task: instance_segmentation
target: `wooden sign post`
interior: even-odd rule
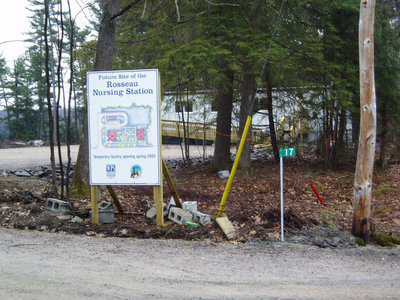
[[[88,112],[89,138],[89,169],[91,190],[93,223],[99,223],[97,203],[100,197],[100,191],[99,186],[106,185],[119,210],[123,210],[113,193],[112,185],[150,185],[154,187],[154,199],[157,209],[157,225],[163,225],[163,203],[162,164],[161,147],[162,143],[161,130],[161,106],[160,77],[157,69],[144,70],[96,71],[87,73]]]

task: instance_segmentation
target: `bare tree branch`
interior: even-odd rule
[[[180,23],[180,13],[178,4],[178,0],[175,0],[175,3],[177,15],[177,23]]]
[[[174,26],[183,24],[191,21],[197,17],[205,13],[207,11],[203,11],[199,13],[198,13],[187,19],[182,21],[180,21],[177,23],[172,26]]]
[[[208,0],[203,0],[206,2],[211,5],[218,6],[240,6],[240,4],[228,3],[214,3]]]
[[[142,14],[141,18],[143,19],[144,17],[147,5],[147,0],[145,0],[145,1]]]
[[[110,21],[112,21],[116,18],[120,17],[121,16],[135,5],[141,0],[137,0],[129,4],[125,7],[123,8],[117,13],[110,18]]]
[[[7,41],[0,42],[0,45],[8,43],[19,42],[30,42],[26,40],[9,40]]]

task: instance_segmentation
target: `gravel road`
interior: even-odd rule
[[[26,147],[14,148],[0,149],[0,169],[9,169],[22,170],[25,168],[33,168],[50,165],[50,147],[46,146],[38,147]],[[179,145],[162,145],[162,154],[165,159],[178,159],[182,158],[181,149]],[[190,145],[190,156],[193,158],[203,156],[203,146]],[[72,160],[75,164],[79,148],[79,145],[71,145],[71,154]],[[67,146],[61,146],[63,162],[67,162]],[[214,146],[206,146],[206,157],[213,155],[214,150]],[[57,149],[55,149],[56,153],[56,163],[59,164]]]
[[[0,299],[7,299],[400,299],[400,248],[382,249],[370,247],[334,250],[288,243],[254,242],[240,245],[232,243],[215,244],[208,242],[192,242],[177,240],[146,240],[77,236],[30,231],[23,231],[0,228]]]

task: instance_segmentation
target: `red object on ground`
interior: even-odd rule
[[[310,182],[310,184],[318,198],[318,203],[321,204],[325,204],[318,192],[314,184],[312,183],[314,182]]]

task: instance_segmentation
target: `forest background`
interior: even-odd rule
[[[226,169],[230,164],[230,139],[233,104],[240,103],[240,135],[253,100],[257,100],[253,112],[263,109],[268,111],[270,141],[276,160],[282,143],[276,136],[276,121],[273,114],[273,107],[297,106],[296,116],[318,121],[320,125],[319,147],[327,168],[337,168],[348,162],[357,146],[360,120],[358,43],[359,1],[352,0],[338,1],[237,1],[230,3],[207,1],[161,1],[122,1],[121,8],[128,8],[119,15],[112,16],[116,23],[112,69],[158,68],[162,77],[162,92],[175,94],[174,100],[188,107],[187,96],[202,91],[205,95],[203,102],[193,104],[200,107],[206,101],[218,107],[217,130],[225,135],[216,135],[214,165],[216,169]],[[97,18],[90,20],[90,27],[82,29],[76,27],[68,9],[69,1],[30,0],[31,20],[31,31],[28,38],[32,44],[24,55],[15,61],[13,68],[7,68],[4,57],[0,59],[0,81],[2,89],[2,99],[8,131],[4,138],[25,140],[54,138],[57,142],[80,143],[85,126],[86,104],[86,72],[94,68],[97,40],[91,33],[99,31],[104,7],[114,1],[94,1],[87,6]],[[399,24],[399,0],[377,2],[375,25],[375,69],[378,123],[378,166],[385,167],[390,153],[395,152],[398,146],[400,51]],[[239,166],[245,172],[251,172],[251,143],[246,143]],[[348,124],[351,124],[351,145],[345,137]],[[332,147],[326,147],[326,140],[333,141]]]

